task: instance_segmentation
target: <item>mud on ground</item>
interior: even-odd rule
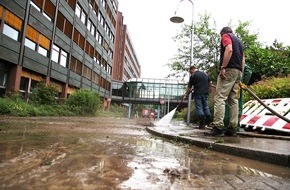
[[[114,189],[120,183],[128,178],[133,171],[127,165],[131,155],[133,156],[135,140],[146,138],[147,134],[144,125],[149,125],[150,121],[142,119],[137,120],[124,118],[67,117],[32,117],[28,118],[10,117],[0,117],[0,168],[1,172],[0,179],[0,189],[35,189],[43,187],[47,189]]]

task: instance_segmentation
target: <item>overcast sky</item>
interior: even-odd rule
[[[189,0],[184,0],[179,4],[180,0],[119,0],[119,11],[123,13],[124,19],[124,24],[126,24],[142,70],[141,78],[164,78],[170,71],[168,67],[163,65],[168,63],[171,58],[176,54],[176,45],[172,39],[180,29],[181,24],[173,24],[169,19],[173,16],[178,6],[178,14],[184,16],[186,24],[190,24],[192,19],[192,10],[194,14],[194,21],[198,21],[199,15],[205,12],[211,14],[211,18],[216,21],[218,31],[232,20],[232,24],[237,25],[239,20],[243,22],[247,21],[251,21],[250,31],[259,33],[258,37],[260,42],[264,42],[269,45],[276,39],[286,45],[290,45],[290,27],[289,23],[290,13],[289,9],[290,3],[288,0],[228,0],[192,0],[194,6],[194,10]]]

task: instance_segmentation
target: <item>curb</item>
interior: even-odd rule
[[[174,140],[178,142],[182,142],[188,144],[194,145],[203,148],[209,149],[211,150],[220,152],[237,156],[261,161],[278,165],[290,167],[290,155],[280,153],[261,150],[250,148],[238,147],[231,144],[226,144],[214,142],[206,139],[194,138],[186,136],[172,135],[159,132],[155,130],[154,131],[152,127],[146,127],[146,131],[156,136],[157,136],[170,140]],[[226,138],[230,138],[232,137],[228,137]]]

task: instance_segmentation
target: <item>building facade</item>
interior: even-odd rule
[[[10,91],[22,93],[27,99],[32,88],[39,82],[43,82],[54,85],[59,90],[59,98],[65,99],[76,90],[82,88],[88,89],[97,92],[106,101],[111,95],[111,88],[113,69],[114,54],[119,54],[120,49],[115,48],[120,39],[116,37],[116,29],[118,18],[118,0],[6,0],[0,1],[0,93],[2,95]],[[138,74],[138,70],[132,70]],[[125,63],[119,62],[121,64],[125,65]]]
[[[118,81],[123,81],[123,82],[127,81],[132,78],[140,78],[141,74],[141,67],[138,60],[134,47],[127,28],[127,25],[124,24],[124,18],[121,12],[118,12],[116,27],[116,39],[118,39],[116,42],[115,47],[115,51],[113,65],[113,70],[112,79]]]

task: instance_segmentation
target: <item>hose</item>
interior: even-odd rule
[[[290,120],[287,118],[278,113],[265,104],[249,87],[248,86],[241,82],[239,84],[240,88],[241,88],[248,91],[256,100],[268,110],[273,114],[285,121],[289,123],[290,123]]]
[[[178,109],[182,103],[183,103],[184,99],[182,99],[177,106],[176,109]],[[189,92],[191,93],[195,90],[193,89]]]

